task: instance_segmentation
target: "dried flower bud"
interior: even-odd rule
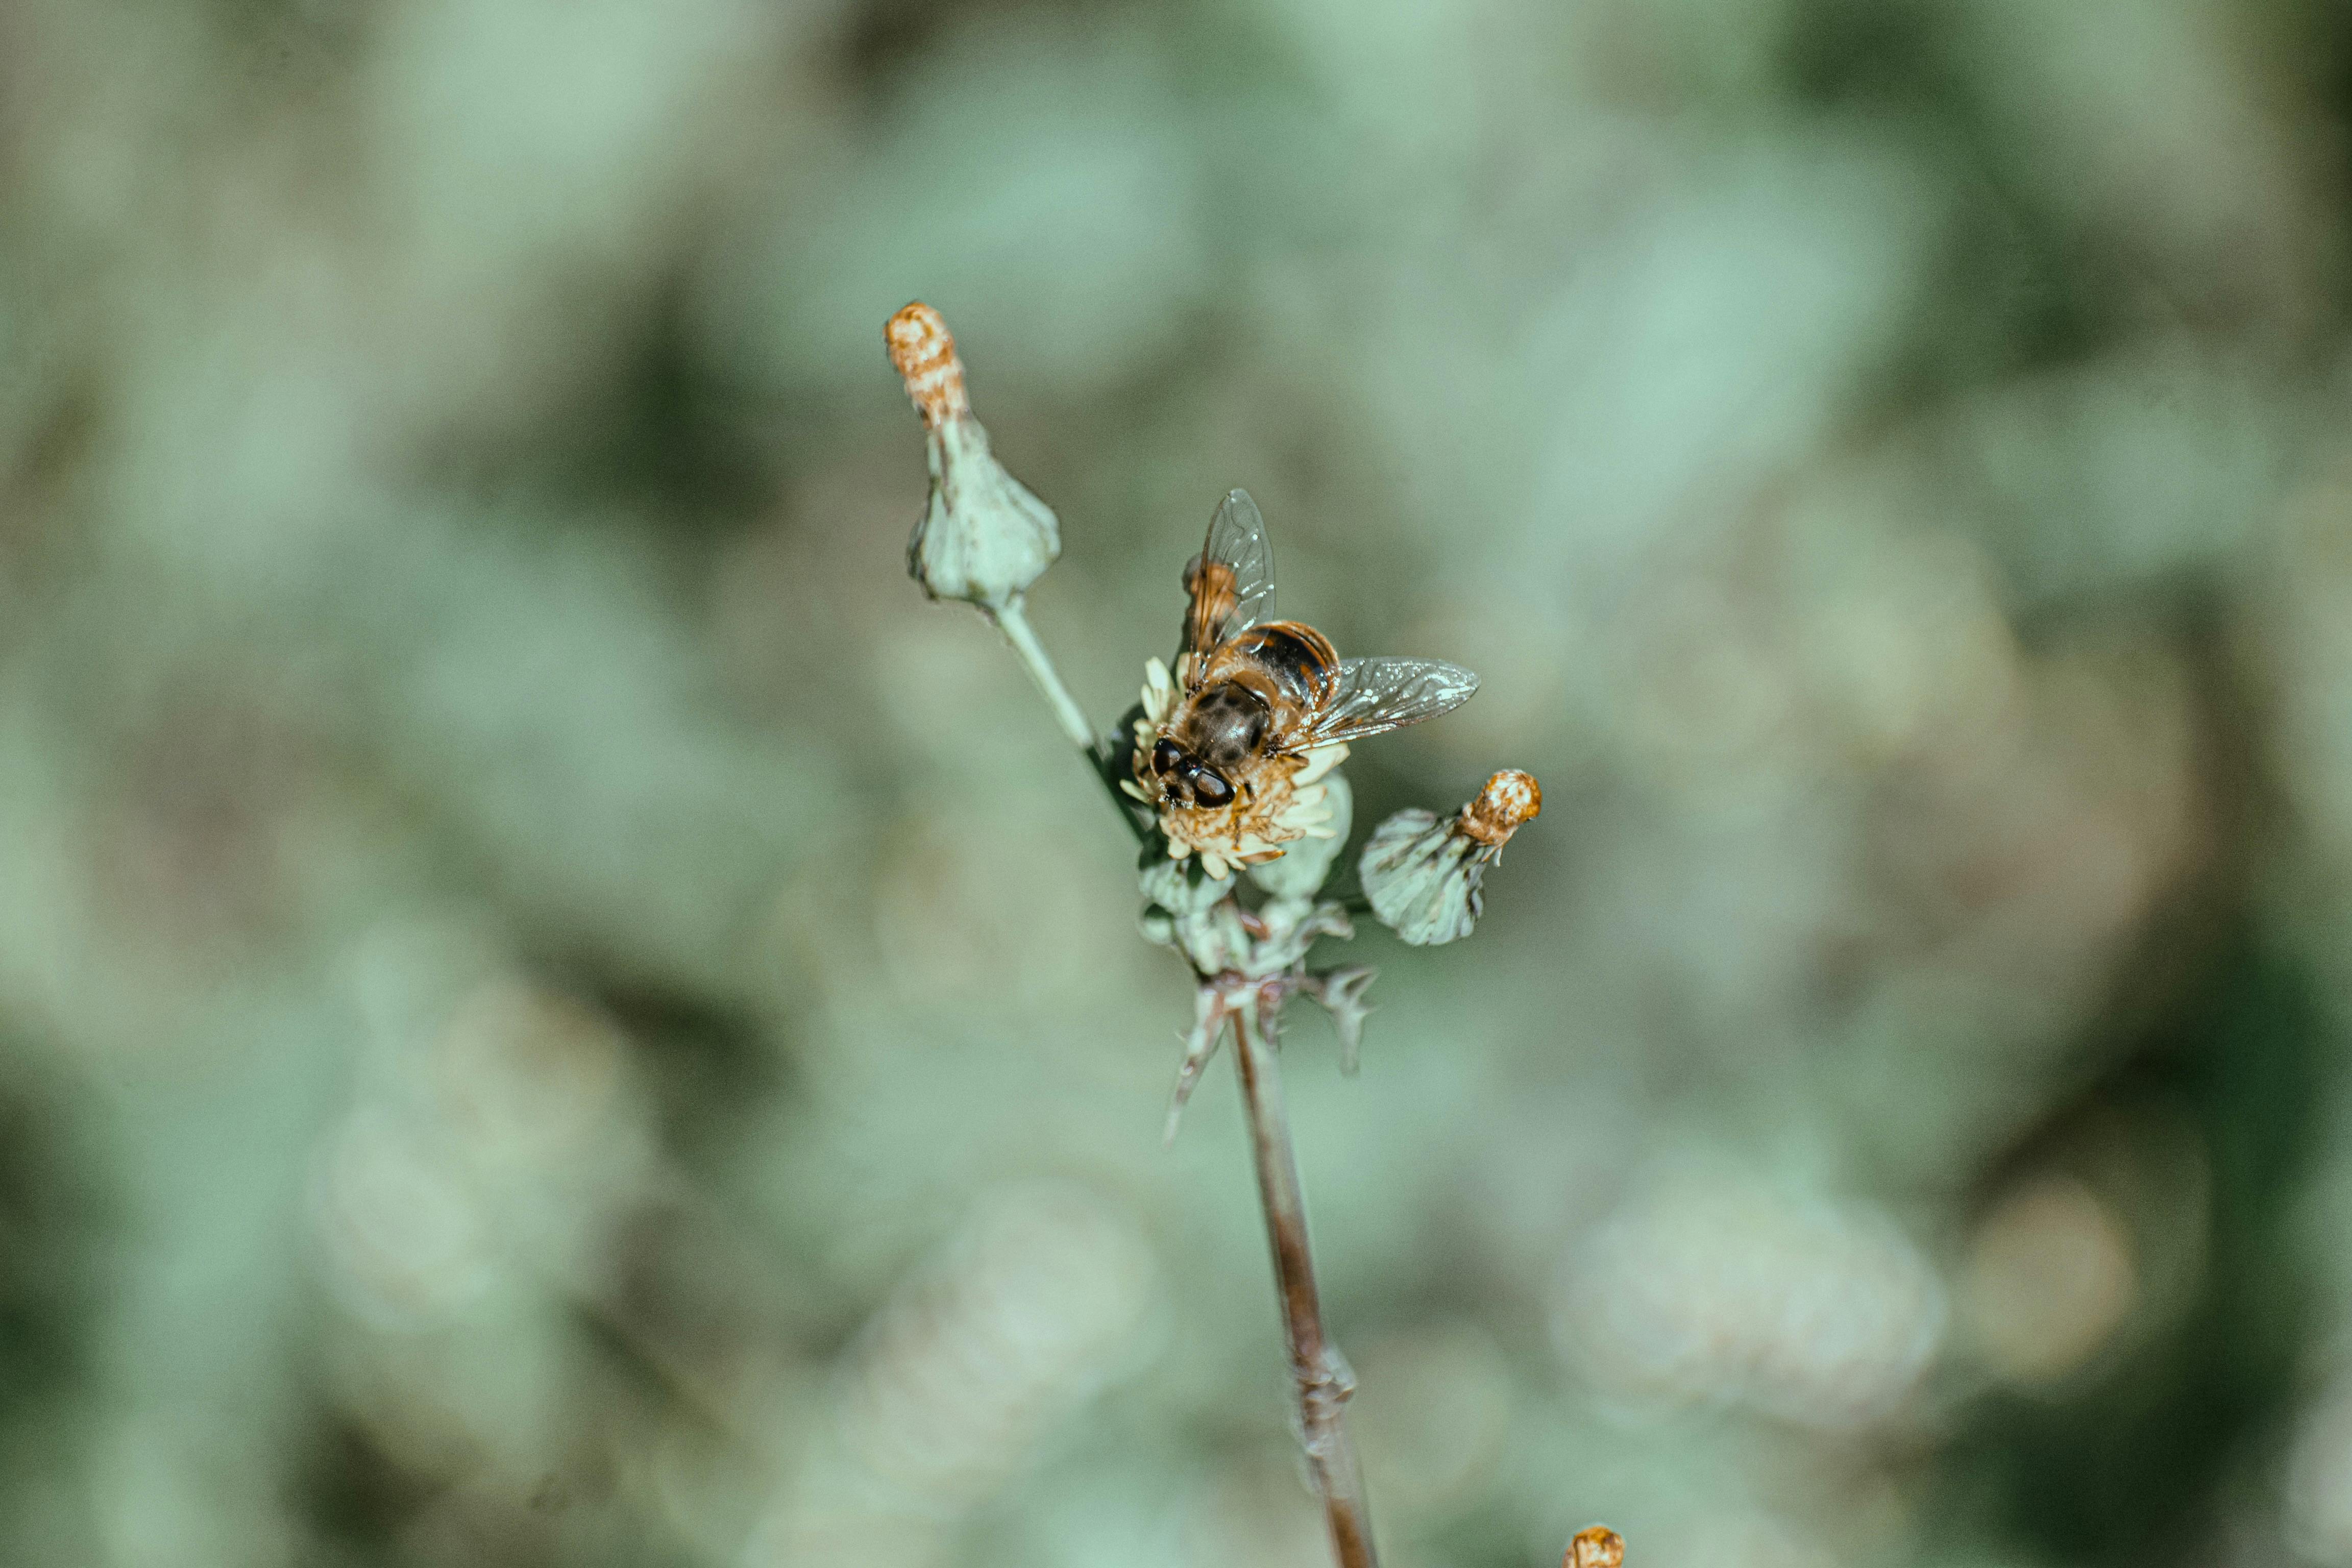
[[[1521,826],[1540,813],[1541,791],[1534,776],[1520,770],[1506,770],[1494,773],[1477,797],[1465,805],[1461,815],[1462,830],[1481,843],[1499,849]]]
[[[956,354],[953,339],[938,312],[919,300],[907,305],[886,324],[886,341],[890,357],[929,429],[971,413],[961,362]]]
[[[1008,473],[992,454],[986,431],[971,413],[952,338],[937,312],[918,300],[900,310],[885,328],[889,354],[925,422],[930,484],[928,508],[908,545],[909,573],[931,598],[966,601],[993,612],[1016,602],[1059,554],[1058,523],[1053,511]]]
[[[1563,1559],[1562,1568],[1622,1568],[1625,1542],[1621,1535],[1604,1526],[1594,1525],[1579,1531],[1571,1540]]]
[[[1368,842],[1360,861],[1360,881],[1376,914],[1410,945],[1435,945],[1470,935],[1482,910],[1481,879],[1514,832],[1540,810],[1540,790],[1532,775],[1513,769],[1495,773],[1477,797],[1447,820],[1418,808],[1399,812],[1383,823]]]

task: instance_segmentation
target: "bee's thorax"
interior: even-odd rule
[[[1259,694],[1238,681],[1225,680],[1206,687],[1192,701],[1178,739],[1185,749],[1212,769],[1231,770],[1264,751],[1273,721],[1272,706]]]

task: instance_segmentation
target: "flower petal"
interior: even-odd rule
[[[1306,753],[1306,764],[1293,777],[1294,787],[1310,784],[1320,779],[1349,755],[1349,748],[1345,742],[1313,749]]]

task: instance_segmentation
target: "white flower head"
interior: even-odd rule
[[[1437,945],[1469,935],[1483,910],[1482,878],[1515,831],[1540,810],[1540,790],[1533,776],[1523,772],[1509,770],[1495,773],[1479,795],[1452,817],[1441,820],[1426,810],[1411,809],[1395,814],[1374,831],[1359,862],[1362,887],[1378,917],[1410,945]]]
[[[933,599],[962,600],[996,612],[1017,601],[1058,556],[1060,542],[1055,514],[993,458],[985,429],[972,415],[953,340],[937,311],[918,300],[894,315],[885,329],[889,353],[925,422],[930,484],[927,509],[908,545],[908,572]]]
[[[1224,805],[1213,807],[1164,800],[1149,784],[1150,751],[1181,700],[1176,680],[1162,659],[1149,660],[1142,694],[1143,713],[1134,723],[1133,778],[1119,781],[1122,791],[1155,808],[1171,858],[1181,860],[1197,852],[1209,877],[1223,879],[1236,867],[1260,865],[1283,856],[1286,847],[1306,838],[1336,838],[1341,836],[1327,776],[1349,754],[1346,743],[1335,743],[1294,755],[1270,757],[1233,780],[1234,797]]]

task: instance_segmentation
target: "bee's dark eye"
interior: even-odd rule
[[[1151,765],[1155,773],[1164,775],[1173,773],[1181,763],[1183,756],[1182,751],[1172,740],[1161,738],[1152,751]]]
[[[1219,807],[1230,803],[1234,797],[1234,787],[1220,774],[1207,768],[1197,768],[1192,773],[1191,782],[1198,802],[1204,806]]]

